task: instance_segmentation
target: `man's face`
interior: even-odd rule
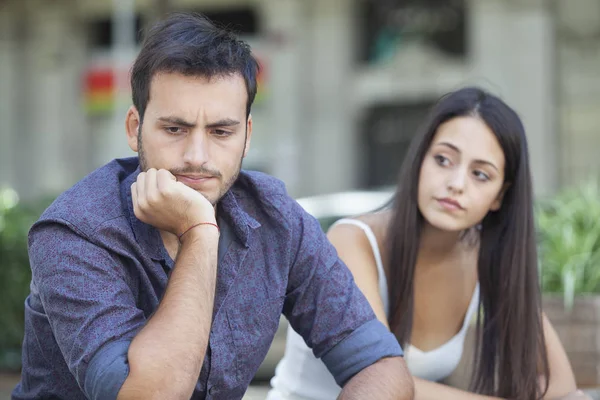
[[[127,131],[129,145],[133,151],[138,152],[142,172],[152,168],[169,170],[179,181],[203,194],[212,204],[216,204],[233,184],[240,172],[242,161],[248,150],[252,132],[252,117],[246,118],[247,91],[243,77],[239,74],[220,76],[209,79],[197,76],[186,76],[174,73],[159,73],[152,78],[150,89],[150,96],[142,124],[137,110],[132,105],[127,116]]]

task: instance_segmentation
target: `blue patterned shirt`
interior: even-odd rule
[[[158,230],[138,220],[134,215],[130,187],[139,173],[138,158],[115,160],[92,173],[60,196],[44,213],[29,233],[29,254],[32,273],[31,292],[26,300],[22,379],[12,393],[13,399],[115,399],[128,374],[127,353],[129,344],[157,308],[167,285],[169,273],[174,265],[163,244]],[[262,173],[242,171],[237,181],[218,204],[217,215],[222,232],[219,240],[218,267],[212,326],[208,346],[193,399],[237,399],[241,398],[270,347],[282,313],[342,385],[356,373],[384,357],[402,355],[402,351],[394,336],[376,319],[372,310],[316,221],[288,196],[282,183]]]

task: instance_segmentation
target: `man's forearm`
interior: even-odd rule
[[[129,347],[128,358],[130,373],[119,393],[119,400],[134,398],[191,398],[204,358],[209,338],[213,308],[217,267],[218,235],[210,231],[211,227],[206,227],[189,232],[180,250],[163,298],[157,310],[134,339]]]
[[[382,359],[361,371],[347,382],[337,400],[349,400],[371,398],[385,400],[412,400],[414,397],[414,386],[413,381],[407,369],[404,359],[400,357],[391,357]]]

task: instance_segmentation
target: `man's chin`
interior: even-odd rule
[[[199,189],[195,189],[195,191],[205,197],[210,203],[214,205],[217,201],[215,201],[215,195],[211,193],[208,193]]]

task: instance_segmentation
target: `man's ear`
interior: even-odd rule
[[[510,183],[506,182],[502,187],[497,197],[492,204],[490,208],[490,211],[497,211],[501,208],[504,196],[506,192],[510,186]]]
[[[246,157],[250,147],[250,145],[252,134],[252,117],[250,114],[248,117],[246,129],[246,138],[244,150],[243,157]]]
[[[135,152],[138,152],[139,145],[138,140],[138,133],[141,128],[140,116],[136,107],[132,105],[127,112],[125,124],[128,143],[129,147]]]

